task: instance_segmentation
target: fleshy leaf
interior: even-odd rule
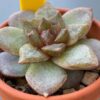
[[[55,37],[51,34],[49,30],[46,30],[42,32],[41,37],[45,45],[52,44]]]
[[[50,31],[53,35],[57,36],[61,30],[61,27],[59,23],[58,24],[52,25]]]
[[[28,32],[28,36],[29,40],[33,46],[38,47],[39,47],[43,46],[43,42],[39,34],[36,29],[33,29],[29,34]]]
[[[15,27],[6,27],[1,29],[0,30],[0,48],[3,49],[3,50],[15,55],[19,55],[19,51],[20,47],[24,45],[24,44],[28,42],[28,39],[26,38],[24,33],[23,30]]]
[[[40,19],[45,18],[46,19],[50,19],[52,17],[57,13],[59,12],[55,9],[57,8],[55,8],[51,5],[52,4],[48,2],[43,5],[45,6],[43,6],[39,9],[36,11],[35,16],[36,18]]]
[[[93,15],[92,10],[90,8],[86,8],[82,7],[80,8],[76,8],[72,10],[69,11],[63,15],[63,19],[65,23],[65,24],[69,31],[69,35],[70,39],[69,40],[68,45],[72,45],[76,43],[78,40],[79,39],[83,38],[88,32],[90,29],[92,23]]]
[[[61,28],[65,28],[65,24],[63,20],[62,15],[60,13],[56,13],[53,17],[48,20],[51,22],[53,23],[51,24],[60,24]]]
[[[77,87],[80,83],[84,75],[84,71],[76,71],[78,70],[74,71],[70,71],[69,70],[65,71],[67,72],[67,77],[68,75],[67,80],[64,84],[62,88],[64,89],[68,89]]]
[[[84,39],[79,42],[80,43],[85,44],[91,47],[92,49],[95,53],[98,59],[99,63],[100,66],[100,41],[95,39]]]
[[[55,92],[63,85],[67,78],[67,75],[65,71],[63,71],[65,70],[61,68],[50,61],[46,62],[36,63],[31,64],[29,69],[28,70],[26,74],[26,79],[29,85],[38,93],[42,95],[47,97],[48,96],[54,93]]]
[[[88,33],[89,27],[87,24],[80,24],[82,25],[78,24],[72,24],[68,26],[67,25],[67,29],[69,34],[69,40],[67,44],[67,45],[71,45],[75,44],[78,40],[82,38]]]
[[[93,9],[82,7],[78,8],[77,8],[70,10],[63,15],[63,19],[66,25],[67,26],[73,24],[86,24],[90,26],[91,26],[92,22],[93,15],[92,10]]]
[[[40,32],[44,30],[46,30],[50,29],[52,24],[47,20],[44,18],[41,20],[41,22],[38,29],[39,29]]]
[[[18,64],[19,57],[17,56],[10,55],[10,54],[6,52],[2,52],[0,55],[0,72],[5,75],[11,77],[23,77],[25,74],[27,70],[27,68],[30,66],[27,64]]]
[[[55,40],[56,43],[67,43],[69,36],[67,29],[62,29],[58,35]]]
[[[97,68],[95,67],[98,66],[98,60],[96,56],[92,50],[92,49],[87,46],[88,45],[80,44],[81,45],[77,44],[75,45],[74,45],[68,48],[67,49],[64,53],[63,51],[63,54],[60,54],[62,55],[53,59],[53,62],[62,67],[66,69],[75,70],[89,70]]]
[[[47,56],[44,54],[39,50],[35,47],[34,47],[30,44],[25,44],[25,45],[21,47],[19,52],[20,56],[19,63],[27,63],[38,62],[45,61],[49,59],[48,56]]]
[[[10,16],[8,22],[10,27],[11,26],[21,28],[23,28],[23,21],[32,21],[34,18],[34,12],[30,11],[19,11],[15,13]]]
[[[59,43],[61,44],[55,44],[44,46],[42,49],[42,51],[50,56],[57,56],[61,54],[65,49],[66,45],[63,43]]]
[[[26,35],[31,32],[34,28],[37,29],[41,21],[38,19],[35,18],[31,21],[23,21],[23,28],[24,32]]]

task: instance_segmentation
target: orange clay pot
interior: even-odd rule
[[[47,98],[43,97],[43,96],[27,94],[19,91],[13,88],[12,88],[5,83],[1,80],[0,81],[0,95],[2,96],[2,100],[98,100],[100,97],[100,77],[99,79],[94,82],[94,83],[87,87],[83,89],[73,93],[67,94],[56,96],[51,96]],[[100,22],[97,22],[99,21],[94,20],[90,31],[87,36],[90,38],[95,38],[100,39]],[[8,23],[6,20],[4,23],[0,25],[0,28],[2,28],[8,25]],[[58,9],[62,14],[66,12],[68,10],[64,9]]]

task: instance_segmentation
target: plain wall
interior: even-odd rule
[[[100,8],[100,0],[47,0],[50,1],[57,7],[62,7],[73,8],[82,6],[87,7],[93,8],[94,12],[94,16],[99,20],[100,20],[100,12],[99,14],[100,10],[99,12]],[[9,17],[9,15],[10,15],[14,12],[19,10],[19,0],[0,0],[0,23],[4,22],[3,21]]]

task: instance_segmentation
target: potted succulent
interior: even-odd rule
[[[0,48],[4,51],[0,53],[0,71],[1,75],[0,86],[0,93],[4,100],[67,100],[65,99],[72,100],[96,100],[100,95],[100,78],[99,80],[100,69],[99,65],[100,59],[100,42],[98,39],[100,39],[100,23],[93,21],[93,17],[92,10],[89,8],[80,7],[82,8],[76,8],[67,12],[67,10],[56,10],[51,4],[47,2],[44,6],[37,10],[35,13],[31,11],[21,11],[14,14],[9,17],[8,21],[1,25],[0,34]],[[27,86],[31,88],[32,94],[28,91],[28,94],[24,93],[23,92],[27,92],[26,90]],[[90,38],[92,38],[88,40],[87,36]],[[10,87],[10,86],[16,88],[14,89]],[[7,84],[2,81],[3,79]],[[94,40],[93,38],[98,38]],[[21,92],[17,90],[21,90]],[[11,86],[6,85],[8,84]]]

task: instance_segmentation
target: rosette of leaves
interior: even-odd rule
[[[47,2],[46,4],[35,12],[29,11],[21,11],[9,17],[9,26],[4,28],[0,29],[0,48],[6,52],[1,53],[0,56],[0,72],[5,75],[11,77],[21,77],[25,76],[26,79],[31,88],[41,95],[47,96],[52,94],[62,87],[65,82],[67,82],[67,76],[66,69],[73,70],[88,70],[95,69],[98,65],[98,60],[93,50],[87,45],[83,43],[82,44],[77,43],[78,41],[79,40],[83,38],[88,32],[91,26],[92,20],[92,13],[91,9],[87,8],[78,8],[71,10],[63,15],[60,14],[51,4]]]

